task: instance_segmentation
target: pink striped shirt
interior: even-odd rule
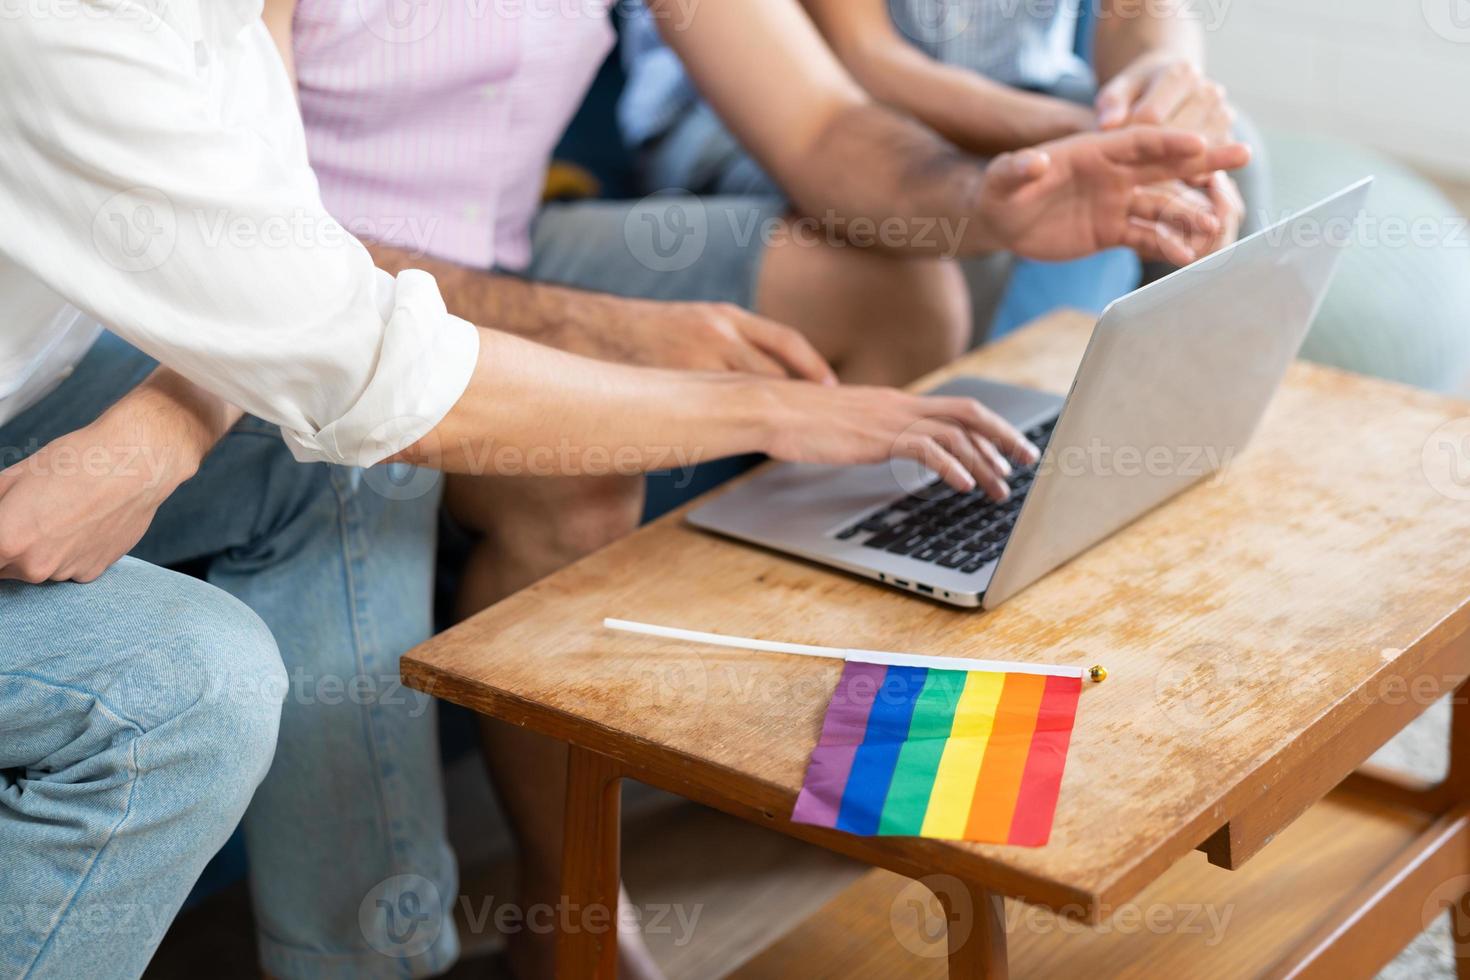
[[[294,49],[309,152],[326,207],[345,227],[362,237],[471,266],[522,269],[530,259],[530,226],[538,207],[550,156],[614,40],[605,0],[300,0],[294,26]]]

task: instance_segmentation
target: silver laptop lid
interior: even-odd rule
[[[989,609],[1154,507],[1229,463],[1243,450],[1314,320],[1341,255],[1352,235],[1372,182],[1369,178],[1280,223],[1119,300],[1107,308],[1094,331],[1035,482],[984,597]]]

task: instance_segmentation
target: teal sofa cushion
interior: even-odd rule
[[[1302,353],[1310,360],[1439,391],[1460,392],[1470,380],[1470,226],[1448,198],[1421,175],[1385,155],[1363,147],[1323,137],[1268,132],[1266,140],[1279,216],[1309,205],[1363,176],[1377,177],[1366,210]]]

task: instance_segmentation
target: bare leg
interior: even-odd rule
[[[643,506],[644,483],[642,477],[557,477],[535,478],[454,477],[446,485],[445,503],[456,521],[481,535],[467,560],[457,599],[456,615],[464,619],[633,531],[637,526]]]
[[[924,259],[898,259],[859,249],[803,246],[787,240],[767,251],[758,283],[758,312],[802,330],[850,383],[903,384],[950,361],[965,350],[970,332],[968,296],[962,276],[954,263]],[[634,530],[642,507],[641,479],[450,479],[445,503],[459,522],[484,535],[468,561],[458,600],[458,614],[465,618]],[[567,746],[488,718],[481,727],[487,762],[521,846],[522,904],[555,903],[560,893]],[[517,974],[526,979],[554,976],[554,937],[521,933],[511,938],[510,955]],[[620,976],[640,980],[660,976],[638,933],[620,933],[618,948]]]
[[[643,479],[623,477],[522,479],[450,478],[445,500],[456,520],[484,535],[468,557],[457,601],[457,614],[465,618],[635,529],[643,504]],[[482,720],[482,742],[489,769],[520,845],[520,901],[524,909],[542,905],[559,908],[567,745],[489,718]],[[517,976],[528,979],[555,977],[555,936],[524,930],[510,937],[508,953]],[[622,935],[618,944],[620,975],[638,980],[660,976],[639,934]]]
[[[955,359],[967,349],[971,333],[969,295],[961,270],[954,262],[924,258],[900,258],[871,250],[804,245],[782,238],[767,251],[758,282],[757,301],[759,313],[802,331],[848,383],[902,385]]]

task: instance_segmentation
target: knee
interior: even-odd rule
[[[869,332],[872,356],[881,358],[890,376],[882,379],[891,384],[905,384],[956,359],[968,349],[973,331],[969,291],[958,263],[945,259],[885,257],[876,267],[869,288],[875,291],[875,305],[868,308],[886,310],[881,329]]]
[[[914,311],[914,327],[920,347],[921,371],[926,372],[947,364],[965,353],[970,348],[973,329],[969,289],[960,266],[956,261],[944,259],[918,259],[907,262],[905,286]]]
[[[242,808],[268,771],[275,751],[283,701],[288,689],[287,675],[274,637],[259,616],[233,596],[197,580],[184,579],[180,597],[185,608],[167,642],[167,653],[175,667],[177,729],[185,738],[191,765],[212,771],[225,797],[234,796]]]
[[[644,495],[642,478],[625,476],[584,477],[537,480],[451,480],[447,500],[454,519],[482,535],[496,554],[553,556],[564,563],[591,553],[635,530],[641,517]]]
[[[566,497],[556,514],[547,520],[544,530],[546,538],[558,553],[570,557],[581,557],[592,553],[630,534],[639,525],[643,503],[643,486],[641,478],[610,477],[606,478],[584,478],[576,481],[576,489]]]

